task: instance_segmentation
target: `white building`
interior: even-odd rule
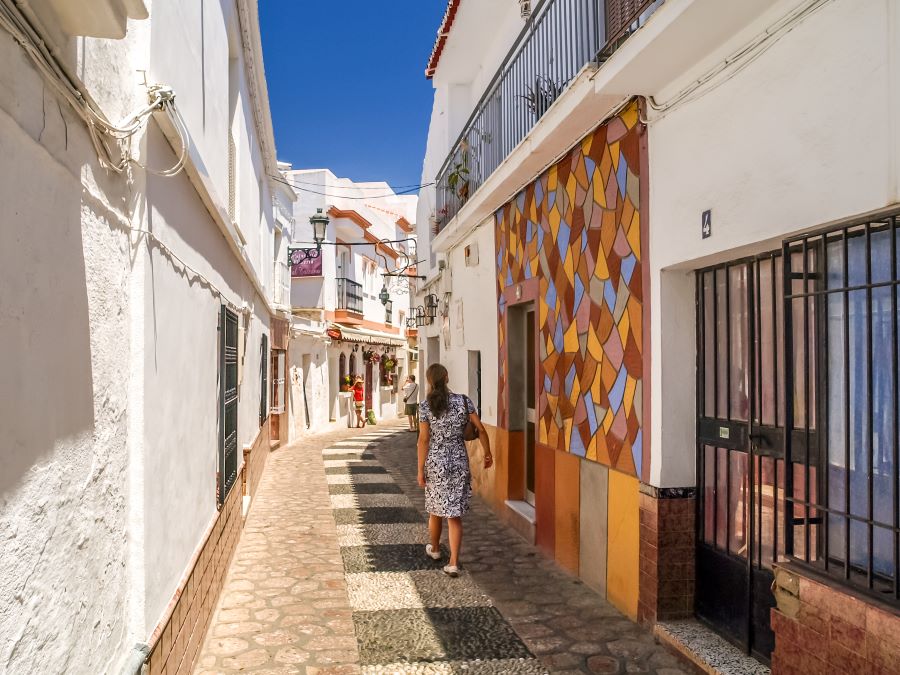
[[[291,170],[285,174],[298,195],[294,208],[295,263],[292,267],[291,297],[294,319],[290,359],[291,366],[292,434],[299,435],[311,429],[350,425],[353,421],[352,398],[348,385],[358,375],[365,379],[365,411],[373,411],[376,420],[393,420],[403,412],[399,392],[416,352],[409,342],[415,339],[415,329],[406,327],[416,280],[416,237],[414,228],[417,196],[397,194],[384,182],[355,183],[325,170]],[[329,219],[318,257],[304,260],[302,249],[316,249],[310,218],[318,213]],[[380,296],[384,290],[388,295],[387,305]]]
[[[197,4],[165,0],[94,0],[24,4],[0,1],[0,281],[1,427],[7,436],[0,453],[0,671],[12,673],[134,673],[149,651],[150,673],[190,671],[242,523],[242,503],[252,497],[268,452],[268,344],[284,341],[288,305],[274,265],[290,231],[273,207],[276,193],[288,213],[294,197],[272,181],[278,174],[263,68],[255,0]]]
[[[441,298],[438,320],[423,329],[423,365],[442,360],[458,389],[481,395],[482,414],[495,446],[496,470],[474,476],[479,491],[505,519],[630,616],[647,623],[696,616],[782,673],[890,669],[878,647],[898,653],[897,637],[863,624],[851,658],[831,645],[815,651],[793,638],[797,630],[823,631],[798,606],[819,617],[826,606],[854,607],[899,630],[877,602],[898,606],[897,491],[896,385],[897,269],[893,264],[898,207],[900,12],[896,3],[843,0],[767,0],[733,3],[704,0],[502,3],[450,0],[426,72],[436,90],[421,183],[438,182],[420,194],[418,220],[425,293]],[[490,288],[497,304],[483,301]]]

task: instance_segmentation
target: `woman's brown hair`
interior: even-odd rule
[[[448,378],[448,371],[443,365],[436,363],[429,366],[426,372],[426,379],[430,388],[427,399],[431,414],[436,418],[441,417],[447,410],[449,406],[449,390],[447,386]]]

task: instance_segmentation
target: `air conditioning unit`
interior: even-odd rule
[[[465,265],[468,267],[476,267],[479,263],[479,259],[477,243],[468,244],[464,249],[464,253]]]

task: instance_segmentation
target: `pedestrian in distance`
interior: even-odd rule
[[[444,518],[448,520],[449,540],[451,553],[449,563],[443,569],[445,574],[454,577],[459,575],[459,558],[463,534],[462,517],[468,510],[472,492],[470,464],[465,441],[479,438],[484,452],[484,468],[489,469],[493,463],[488,436],[469,396],[453,393],[448,388],[448,372],[442,364],[432,364],[425,373],[429,389],[426,400],[419,405],[418,472],[418,485],[425,488],[425,503],[429,516],[430,543],[426,547],[426,555],[435,560],[441,560],[440,542]]]
[[[365,420],[363,415],[364,411],[365,403],[364,382],[362,376],[357,376],[356,380],[353,387],[353,391],[354,407],[356,416],[355,427],[357,428],[361,428],[365,427]]]
[[[407,377],[403,390],[405,409],[405,413],[408,418],[409,427],[408,431],[413,432],[417,430],[416,426],[418,413],[418,405],[417,401],[418,385],[415,380],[415,376],[411,374]]]

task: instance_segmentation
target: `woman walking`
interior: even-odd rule
[[[459,574],[459,556],[463,534],[461,517],[467,512],[471,495],[471,472],[463,433],[470,421],[475,427],[485,453],[484,469],[491,468],[493,461],[486,432],[472,402],[467,396],[451,393],[448,387],[448,371],[440,364],[432,364],[425,374],[430,389],[426,399],[419,406],[420,432],[418,442],[418,484],[425,488],[425,502],[429,517],[430,542],[426,547],[426,554],[434,560],[441,559],[440,544],[443,520],[448,519],[449,539],[451,554],[449,564],[442,570],[453,578]]]

